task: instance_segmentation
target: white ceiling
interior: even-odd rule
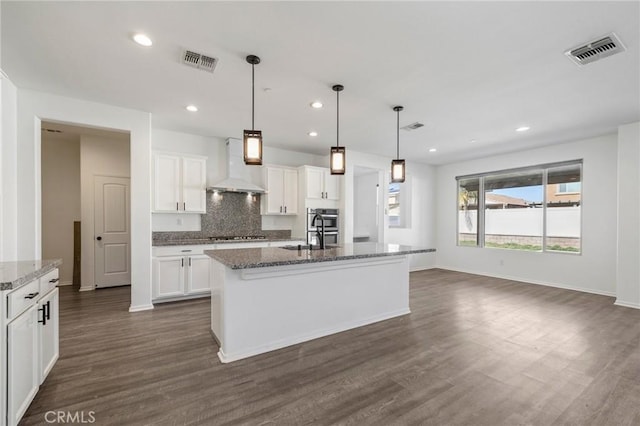
[[[340,140],[347,148],[394,157],[396,116],[391,107],[398,104],[406,107],[400,116],[400,126],[420,121],[426,126],[411,132],[401,131],[401,157],[426,163],[439,164],[614,132],[618,125],[640,120],[640,2],[626,2],[98,2],[2,2],[2,67],[17,86],[151,112],[156,127],[210,136],[237,137],[251,125],[251,66],[244,61],[247,54],[258,54],[263,62],[256,66],[256,129],[262,129],[266,145],[324,154],[336,138],[335,95],[330,86],[339,82],[346,87],[340,96]],[[615,30],[628,51],[580,68],[564,56],[563,51]],[[220,59],[214,75],[182,65],[179,58],[185,47]],[[147,33],[155,44],[149,48],[140,47],[129,38],[136,30]],[[326,105],[322,110],[311,110],[309,102],[319,99]],[[514,129],[526,123],[531,131],[517,134]],[[199,106],[197,114],[185,111],[187,103]],[[306,135],[311,129],[320,132],[316,139]]]

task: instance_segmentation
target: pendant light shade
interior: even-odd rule
[[[250,55],[246,57],[246,61],[252,66],[252,125],[251,130],[244,130],[243,141],[244,162],[248,165],[262,165],[262,155],[263,151],[262,146],[262,132],[259,130],[255,130],[254,122],[255,112],[255,77],[254,66],[260,63],[260,58],[254,55]]]
[[[331,88],[336,92],[337,98],[337,127],[336,146],[330,148],[330,170],[332,175],[344,175],[346,168],[346,152],[345,147],[339,147],[339,93],[345,88],[341,85],[335,85]]]
[[[396,106],[392,109],[397,112],[397,152],[396,159],[391,161],[391,183],[401,183],[405,181],[405,160],[399,158],[399,113],[403,110],[403,106]]]

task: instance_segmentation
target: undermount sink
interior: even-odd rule
[[[314,246],[306,245],[288,245],[286,246],[281,246],[280,248],[288,250],[323,250],[317,245],[312,245]],[[325,246],[325,250],[328,249],[339,248],[340,246],[336,244],[328,244]]]

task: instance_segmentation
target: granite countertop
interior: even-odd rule
[[[239,240],[214,240],[207,238],[203,239],[185,239],[163,240],[153,240],[151,245],[155,247],[168,246],[195,245],[231,244],[229,243],[244,243],[267,242],[296,241],[301,241],[305,238],[269,238],[261,239]]]
[[[12,290],[22,286],[45,274],[56,267],[62,264],[62,259],[53,259],[51,260],[17,261],[13,262],[0,262],[0,290]]]
[[[355,243],[351,244],[344,244],[336,247],[323,250],[289,250],[278,247],[238,249],[232,250],[206,250],[205,254],[232,269],[243,269],[312,263],[378,257],[403,255],[419,253],[435,252],[435,249],[393,244],[369,243]]]

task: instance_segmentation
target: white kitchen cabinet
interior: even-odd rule
[[[53,367],[59,356],[59,290],[55,288],[41,298],[38,303],[38,317],[39,325],[38,329],[39,349],[39,384],[42,384]]]
[[[338,200],[340,199],[339,176],[330,174],[330,169],[310,166],[303,166],[305,177],[306,199],[319,199]]]
[[[185,276],[184,263],[184,256],[163,256],[153,258],[153,285],[154,299],[160,298],[175,297],[183,296],[185,292],[184,289]]]
[[[187,156],[169,153],[154,153],[154,169],[153,212],[172,213],[206,213],[206,157]]]
[[[202,250],[188,255],[185,254],[179,255],[184,250],[180,247],[176,247],[173,255],[153,256],[153,296],[156,301],[163,299],[174,299],[194,295],[206,294],[210,292],[210,258],[202,253]]]
[[[25,311],[7,325],[7,422],[9,426],[17,425],[38,391],[39,386],[38,361],[38,315],[37,305],[34,303]]]
[[[262,210],[262,214],[267,215],[294,215],[298,213],[298,170],[281,167],[271,167],[265,167],[264,176],[266,191],[267,191],[263,198]]]
[[[210,284],[210,267],[211,259],[208,255],[198,255],[188,256],[187,282],[186,280],[187,287],[186,292],[188,294],[208,293],[211,289]]]

